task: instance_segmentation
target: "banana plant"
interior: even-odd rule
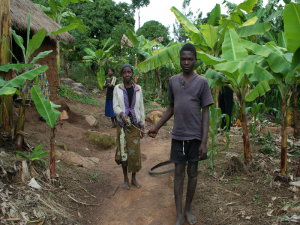
[[[46,122],[51,128],[51,136],[50,143],[51,147],[50,156],[50,168],[51,178],[54,179],[55,177],[55,148],[54,150],[55,142],[55,126],[59,124],[55,123],[61,114],[62,113],[55,109],[60,107],[60,105],[57,105],[45,99],[40,92],[40,88],[38,82],[37,85],[33,87],[32,88],[31,90],[32,98],[36,106],[36,108],[40,115],[44,118],[45,118]]]
[[[83,61],[84,60],[87,62],[93,62],[97,64],[99,68],[99,72],[97,74],[97,78],[100,89],[103,90],[103,85],[105,81],[105,71],[103,67],[104,60],[110,57],[111,54],[110,51],[114,46],[115,45],[111,45],[107,50],[104,50],[108,44],[110,42],[111,38],[109,38],[104,45],[104,47],[95,51],[89,48],[85,48],[84,50],[88,55],[83,57]]]
[[[242,41],[242,45],[250,51],[251,51],[259,57],[263,57],[264,66],[269,68],[272,72],[270,73],[272,77],[271,82],[276,84],[280,93],[282,101],[282,118],[281,141],[281,161],[280,166],[281,170],[281,174],[285,175],[287,171],[287,134],[286,130],[287,124],[287,110],[290,100],[292,87],[300,78],[299,68],[300,64],[300,39],[299,35],[300,25],[300,19],[296,16],[300,14],[300,6],[294,3],[291,3],[286,5],[283,13],[285,30],[284,35],[287,41],[287,49],[276,45],[274,42],[270,42],[263,46],[258,45],[245,40]]]
[[[242,40],[234,29],[230,29],[225,33],[224,42],[222,46],[222,51],[223,53],[220,58],[209,55],[204,53],[198,52],[202,57],[202,59],[206,65],[214,65],[215,70],[209,69],[208,70],[205,75],[209,82],[210,86],[218,85],[225,86],[225,85],[232,89],[235,93],[237,95],[240,107],[239,110],[242,121],[243,136],[244,156],[247,164],[251,159],[249,140],[246,117],[245,106],[246,101],[254,101],[257,97],[261,96],[270,90],[268,82],[273,79],[272,75],[259,64],[263,61],[263,56],[249,55],[247,49],[241,44]],[[253,88],[247,97],[245,96],[248,85],[253,82],[258,83],[254,89]],[[216,70],[224,74],[224,76],[215,71]],[[247,41],[251,43],[253,42]]]

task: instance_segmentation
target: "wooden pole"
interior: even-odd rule
[[[11,44],[10,21],[10,0],[0,0],[0,38],[2,39],[5,44],[0,43],[0,65],[4,64],[8,64],[11,63],[11,56],[10,52],[8,48],[11,48]],[[0,118],[4,121],[4,128],[6,132],[10,132],[12,128],[13,119],[12,118],[12,96],[7,96],[0,100],[5,103],[6,109],[4,114],[4,110],[3,106],[1,109],[1,114]],[[0,76],[4,79],[7,80],[11,80],[12,78],[12,74],[10,70],[8,73],[2,72],[0,72]],[[6,118],[7,116],[8,114],[8,118]]]

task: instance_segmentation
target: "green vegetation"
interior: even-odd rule
[[[87,97],[87,96],[80,97],[74,93],[70,87],[64,85],[60,85],[62,86],[59,86],[59,90],[58,94],[59,96],[68,98],[76,100],[83,103],[88,104],[100,106],[104,106],[104,104],[91,97]]]
[[[29,164],[36,162],[42,166],[46,167],[45,166],[45,163],[43,159],[42,158],[46,156],[49,152],[48,150],[41,152],[43,145],[38,145],[38,146],[34,148],[33,152],[28,155],[23,152],[19,151],[16,151],[17,155],[17,157],[22,158],[26,158],[29,162]]]

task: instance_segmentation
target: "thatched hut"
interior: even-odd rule
[[[10,23],[11,27],[15,30],[17,34],[23,37],[25,44],[26,42],[26,36],[28,24],[28,13],[31,13],[31,23],[30,30],[31,36],[38,32],[40,29],[44,28],[47,34],[62,27],[47,16],[42,10],[29,0],[10,0]],[[52,50],[54,51],[46,57],[36,62],[42,65],[48,65],[48,69],[46,72],[49,81],[50,91],[50,98],[53,102],[57,97],[58,86],[57,69],[57,40],[62,40],[71,43],[75,43],[75,39],[68,33],[66,32],[61,34],[55,35],[47,36],[39,49],[35,51],[32,57],[37,56],[40,52]],[[12,47],[13,52],[20,62],[23,61],[23,56],[20,48],[13,40]]]

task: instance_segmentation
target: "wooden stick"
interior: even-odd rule
[[[75,199],[69,195],[66,195],[74,201],[80,204],[90,206],[101,206],[98,204],[89,204],[81,202]]]

